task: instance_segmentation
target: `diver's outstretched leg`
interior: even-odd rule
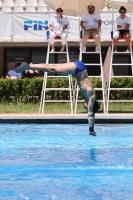
[[[30,68],[28,64],[29,63],[23,62],[19,67],[14,70],[18,73],[20,73],[26,70],[30,70]]]
[[[19,73],[26,70],[37,70],[50,73],[56,73],[61,75],[65,75],[74,74],[75,72],[76,66],[73,62],[69,63],[65,63],[57,65],[51,64],[53,65],[44,63],[36,64],[29,63],[31,64],[29,64],[25,62],[24,62],[15,70],[18,74]]]
[[[37,70],[45,72],[51,72],[52,71],[49,64],[41,63],[43,64],[33,64],[31,63],[29,64],[25,62],[23,62],[19,67],[14,70],[18,73],[22,72],[26,70]]]

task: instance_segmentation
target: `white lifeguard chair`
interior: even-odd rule
[[[102,57],[101,52],[101,45],[100,48],[99,47],[100,51],[98,52],[91,51],[83,52],[82,51],[82,43],[80,38],[80,53],[79,60],[81,60],[85,63],[86,67],[88,70],[89,72],[89,67],[98,66],[100,69],[100,74],[97,76],[93,75],[95,76],[90,75],[92,76],[89,75],[88,77],[91,78],[100,78],[101,80],[101,86],[103,87],[99,88],[93,88],[97,91],[102,91],[102,100],[97,100],[100,102],[102,102],[103,106],[103,111],[105,114],[105,85],[104,81],[103,68]],[[99,62],[87,63],[84,62],[83,55],[85,55],[85,54],[89,56],[97,54],[96,55],[100,58],[98,58]],[[75,115],[77,111],[77,106],[78,102],[83,102],[83,100],[78,100],[78,96],[79,88],[77,84],[76,94],[75,109]],[[95,40],[92,37],[90,38],[88,38],[88,42],[91,38],[91,40]]]
[[[107,93],[107,104],[106,111],[108,114],[109,110],[109,103],[112,102],[133,102],[133,100],[110,100],[110,92],[113,91],[117,90],[118,91],[131,90],[132,92],[133,88],[119,88],[119,86],[116,88],[111,87],[111,80],[114,78],[133,78],[133,61],[132,44],[130,39],[130,52],[124,52],[118,51],[120,52],[114,52],[113,40],[112,43],[111,58],[110,63],[109,78],[107,88],[108,86]],[[117,1],[115,0],[111,0],[112,4],[109,5],[113,8],[112,13],[112,20],[114,20],[114,8],[116,9],[120,8],[121,4],[118,3],[124,3],[125,8],[126,7],[129,6],[130,12],[130,21],[131,19],[131,7],[132,7],[129,0],[121,0]],[[118,67],[118,66],[121,67],[121,66],[125,66],[129,67],[131,71],[131,75],[121,75],[121,72],[120,75],[115,75],[113,72],[113,68]],[[127,63],[123,63],[123,60],[118,62],[115,62],[116,58],[119,54],[120,55],[128,58],[126,59],[130,61]],[[131,25],[130,31],[130,38],[132,35],[132,27]],[[122,37],[118,40],[121,41],[125,39]],[[114,28],[112,23],[112,32]],[[132,23],[130,23],[131,24],[132,26]]]
[[[80,25],[79,27],[79,41],[80,47],[79,60],[82,61],[85,63],[86,67],[89,72],[89,67],[98,66],[100,70],[100,74],[95,76],[91,76],[88,74],[89,76],[87,77],[92,78],[100,78],[101,82],[101,88],[95,88],[96,91],[101,91],[102,93],[102,100],[98,100],[101,102],[102,102],[103,106],[103,111],[105,114],[105,85],[104,80],[103,65],[102,60],[101,47],[101,43],[99,47],[99,52],[91,51],[82,52],[82,39],[81,34],[82,36],[81,32],[82,32],[80,28]],[[98,58],[98,62],[95,62],[95,61],[91,63],[87,62],[87,63],[85,62],[84,61],[84,55],[88,55],[88,57],[92,55],[96,55],[100,58]],[[95,0],[91,2],[93,2],[97,5],[97,9],[99,10],[99,13],[101,9],[99,8],[103,7],[102,8],[107,4],[102,0],[101,1],[99,1]],[[78,96],[79,88],[77,84],[76,88],[76,92],[75,109],[75,115],[77,112],[77,106],[78,102],[83,102],[83,100],[78,100]],[[79,9],[79,13],[82,13],[83,11],[83,6],[81,3],[81,7]],[[93,37],[89,37],[91,38],[88,38],[88,43],[91,40],[95,41]],[[79,25],[80,23],[80,17],[78,18],[79,20]],[[87,2],[85,3],[90,3],[88,2]],[[81,14],[80,15],[81,17]]]
[[[71,75],[65,76],[54,75],[50,74],[50,76],[46,71],[44,74],[44,78],[42,88],[41,99],[40,104],[40,108],[39,113],[44,113],[45,103],[47,102],[51,102],[55,103],[60,102],[69,102],[70,104],[70,109],[72,115],[73,113],[73,105],[72,90],[73,86],[71,85],[73,85],[72,81],[72,77]],[[68,100],[46,100],[46,91],[69,91],[69,93],[70,99]],[[48,88],[47,86],[47,82],[48,78],[66,78],[68,79],[68,83],[69,87],[65,88],[66,87],[56,88]],[[68,44],[66,39],[66,51],[62,52],[50,52],[50,42],[48,42],[48,46],[46,60],[46,64],[50,64],[49,61],[50,55],[57,54],[65,54],[66,56],[66,60],[68,64],[70,62],[69,55]],[[59,41],[61,40],[60,36],[56,36],[58,37],[55,37],[55,42]],[[62,64],[60,63],[52,63],[53,66],[53,64],[55,65]],[[49,20],[50,18],[50,6],[49,8]],[[66,34],[68,35],[67,32]]]

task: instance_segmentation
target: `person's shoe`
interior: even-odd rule
[[[100,52],[100,47],[98,46],[95,48],[95,52]]]
[[[19,67],[14,70],[18,73],[21,73],[23,71],[31,69],[30,68],[28,64],[29,63],[23,62]]]
[[[54,53],[55,51],[55,49],[53,47],[51,50],[51,53]]]
[[[96,136],[96,132],[89,132],[89,135],[94,136]]]
[[[82,52],[86,52],[86,47],[83,47],[82,50]]]
[[[60,52],[64,52],[64,48],[61,48]]]
[[[131,51],[127,49],[125,52],[125,53],[129,53]]]

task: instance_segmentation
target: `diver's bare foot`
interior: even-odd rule
[[[19,67],[14,70],[18,73],[20,73],[26,70],[29,70],[30,68],[28,64],[29,63],[23,62]]]
[[[30,62],[29,66],[32,67],[33,63]]]
[[[92,136],[96,136],[96,132],[89,132],[88,134]]]

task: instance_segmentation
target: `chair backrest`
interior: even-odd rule
[[[23,7],[19,6],[17,6],[14,8],[14,12],[24,12],[24,11]]]
[[[36,12],[36,8],[32,6],[30,6],[26,8],[26,12]]]
[[[32,6],[30,7],[34,6],[32,7],[37,7],[38,5],[38,4],[37,0],[29,0],[27,3],[27,7]]]
[[[40,0],[39,3],[39,7],[42,6],[46,6],[46,3],[45,5],[44,0]]]
[[[56,36],[55,38],[56,40],[60,40],[62,38],[60,36]]]
[[[14,1],[12,0],[5,0],[3,6],[5,7],[6,6],[13,7],[14,5]]]
[[[19,6],[24,7],[26,6],[26,4],[25,0],[16,0],[15,7]]]
[[[48,11],[48,10],[47,6],[41,6],[39,7],[38,7],[37,11],[40,12],[42,12],[47,13]]]
[[[124,40],[124,38],[125,37],[121,36],[117,39],[120,40]]]
[[[2,8],[2,4],[1,0],[0,1],[0,8]]]
[[[11,13],[12,11],[11,7],[7,6],[6,6],[2,8],[2,12],[4,12]]]
[[[88,37],[88,39],[92,40],[93,39],[94,40],[93,36],[89,36],[91,37]]]

